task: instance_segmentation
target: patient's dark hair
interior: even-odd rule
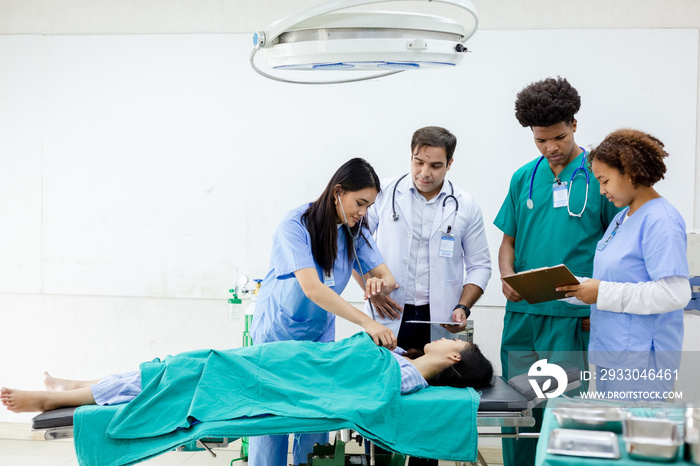
[[[478,346],[474,344],[470,344],[460,353],[461,359],[454,365],[445,369],[435,377],[428,381],[431,386],[448,386],[460,388],[472,387],[477,389],[489,386],[493,375],[493,367],[489,360],[483,355]]]

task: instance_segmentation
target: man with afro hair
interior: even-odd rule
[[[523,127],[529,127],[540,155],[519,168],[512,177],[508,193],[494,222],[503,233],[498,259],[501,277],[528,270],[564,264],[578,277],[591,277],[596,245],[618,210],[601,195],[599,185],[586,163],[586,151],[575,142],[576,117],[582,103],[578,92],[565,78],[557,77],[532,83],[518,93],[515,104],[515,116]],[[550,363],[569,360],[587,370],[586,352],[589,340],[590,308],[557,300],[534,304],[527,302],[502,279],[502,290],[507,300],[501,346],[502,375],[508,378],[527,372],[536,361],[547,358]],[[504,465],[534,465],[536,439],[503,439]],[[537,423],[531,430],[537,433],[541,427],[542,409],[537,409],[534,413]]]

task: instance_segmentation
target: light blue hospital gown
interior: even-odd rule
[[[141,391],[141,372],[139,370],[118,374],[113,374],[103,378],[97,384],[91,385],[91,391],[96,404],[100,406],[127,403],[136,397]]]
[[[591,307],[591,333],[589,349],[589,362],[597,366],[596,391],[601,392],[671,390],[674,379],[658,378],[658,370],[678,370],[684,334],[682,309],[660,314],[641,315],[611,312],[598,308],[594,303]],[[664,198],[659,198],[647,202],[619,226],[610,240],[605,244],[618,223],[630,209],[625,209],[617,215],[598,244],[594,261],[593,278],[604,281],[633,283],[648,282],[672,276],[688,277],[689,273],[686,249],[687,240],[685,222],[679,212]],[[652,377],[635,378],[634,369],[639,374],[646,369],[656,371]],[[614,376],[608,369],[616,369]]]
[[[309,233],[301,219],[302,214],[307,210],[310,204],[305,204],[290,212],[281,222],[274,234],[269,271],[263,282],[258,294],[252,328],[253,342],[257,344],[274,341],[295,340],[306,340],[324,342],[335,340],[335,316],[321,308],[305,296],[293,272],[306,268],[315,268],[321,281],[325,283],[340,296],[352,275],[353,266],[357,270],[357,263],[348,257],[346,242],[347,229],[339,226],[337,242],[338,249],[332,277],[325,277],[320,266],[313,258]],[[372,238],[367,230],[363,230],[366,241],[361,235],[356,244],[357,253],[362,266],[362,271],[366,273],[384,262]]]
[[[391,353],[395,358],[399,364],[401,376],[401,393],[404,394],[410,393],[428,387],[429,385],[425,378],[420,373],[416,367],[403,356],[406,351],[397,346]]]

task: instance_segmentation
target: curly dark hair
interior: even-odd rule
[[[569,125],[573,123],[574,117],[579,110],[581,105],[580,97],[577,91],[565,78],[557,77],[544,79],[544,80],[532,83],[520,91],[517,95],[515,105],[515,115],[520,124],[524,127],[548,127],[559,123],[563,121]]]
[[[669,155],[664,149],[664,144],[657,138],[641,131],[630,129],[620,129],[611,133],[594,149],[588,155],[588,163],[597,160],[609,166],[630,177],[634,187],[642,186],[650,187],[663,178],[666,171],[666,166],[663,159]]]

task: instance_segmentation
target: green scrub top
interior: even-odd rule
[[[514,270],[518,272],[565,263],[575,276],[591,277],[596,244],[601,239],[608,225],[619,210],[600,193],[600,186],[585,162],[585,168],[589,175],[590,183],[586,208],[581,217],[570,216],[565,206],[553,208],[553,188],[555,177],[547,161],[543,160],[538,167],[534,178],[532,196],[535,208],[529,209],[526,205],[529,195],[531,177],[539,156],[516,171],[511,180],[508,193],[494,222],[502,232],[515,238],[515,253]],[[543,315],[581,317],[590,315],[590,306],[576,306],[560,301],[552,301],[531,305],[524,300],[517,303],[508,301],[506,305],[506,311]],[[570,211],[577,214],[582,210],[586,193],[585,175],[579,169],[570,192]],[[569,163],[558,176],[562,183],[571,184],[571,176],[581,164],[587,153],[583,152]]]

